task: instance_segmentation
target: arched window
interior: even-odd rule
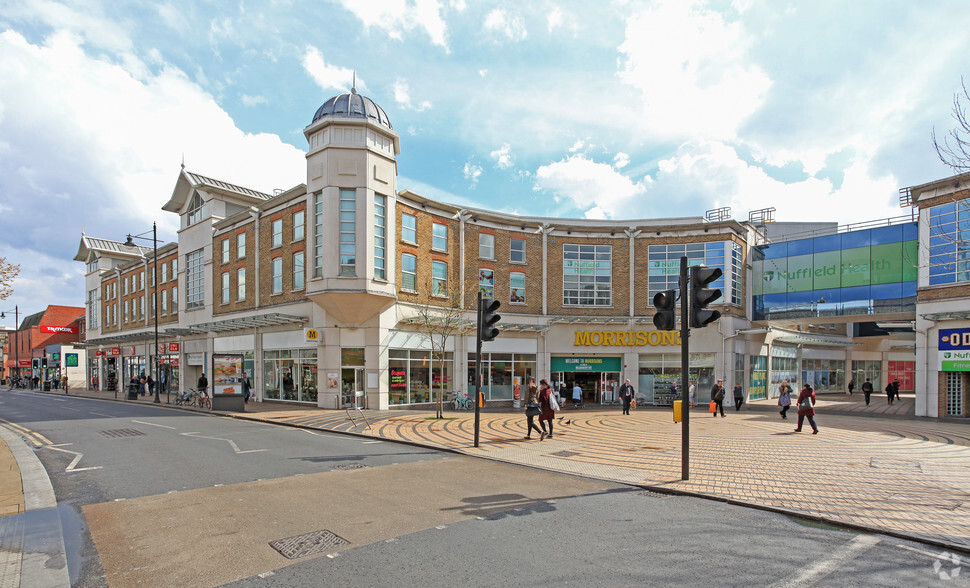
[[[204,201],[198,193],[195,193],[192,198],[187,217],[187,225],[191,225],[201,221],[204,217]]]

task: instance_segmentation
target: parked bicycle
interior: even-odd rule
[[[181,406],[194,406],[197,402],[198,394],[196,390],[190,387],[189,389],[176,395],[175,404]]]
[[[199,390],[197,404],[199,408],[207,409],[211,410],[212,407],[211,400],[207,392],[204,389],[200,391]]]
[[[453,402],[453,406],[456,411],[460,409],[465,410],[473,408],[473,403],[471,399],[465,394],[457,391],[453,393],[454,397]]]

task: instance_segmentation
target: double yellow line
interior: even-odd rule
[[[53,443],[41,434],[34,432],[20,425],[1,419],[0,418],[0,423],[23,437],[29,442],[38,447],[45,445],[50,445]]]

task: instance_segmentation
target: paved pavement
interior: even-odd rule
[[[914,418],[912,396],[888,405],[883,395],[874,395],[868,407],[860,395],[819,396],[817,420],[821,433],[813,436],[807,423],[802,433],[794,433],[797,416],[782,420],[773,401],[754,401],[737,412],[728,406],[726,418],[712,417],[701,407],[690,411],[690,479],[682,480],[682,426],[673,422],[670,408],[641,408],[623,416],[618,406],[590,407],[580,410],[566,409],[556,421],[553,438],[525,440],[525,419],[520,411],[486,409],[480,415],[479,447],[474,447],[474,412],[446,409],[444,419],[436,419],[434,411],[410,410],[348,412],[274,403],[250,403],[244,412],[220,412],[223,416],[381,438],[454,451],[461,454],[598,479],[642,486],[653,490],[701,496],[919,541],[970,553],[970,423],[960,420]],[[0,484],[0,514],[24,509],[22,497],[7,484]],[[0,444],[0,471],[8,483],[19,464],[5,444]],[[94,391],[72,391],[73,395],[113,399],[113,394]],[[29,437],[6,435],[7,445],[30,441]],[[148,398],[132,402],[150,403]]]

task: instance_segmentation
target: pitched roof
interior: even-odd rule
[[[122,242],[105,239],[90,237],[82,233],[78,251],[74,259],[76,261],[87,262],[89,253],[94,251],[111,256],[122,256],[136,258],[151,254],[153,248],[136,245],[133,247],[127,246]]]

